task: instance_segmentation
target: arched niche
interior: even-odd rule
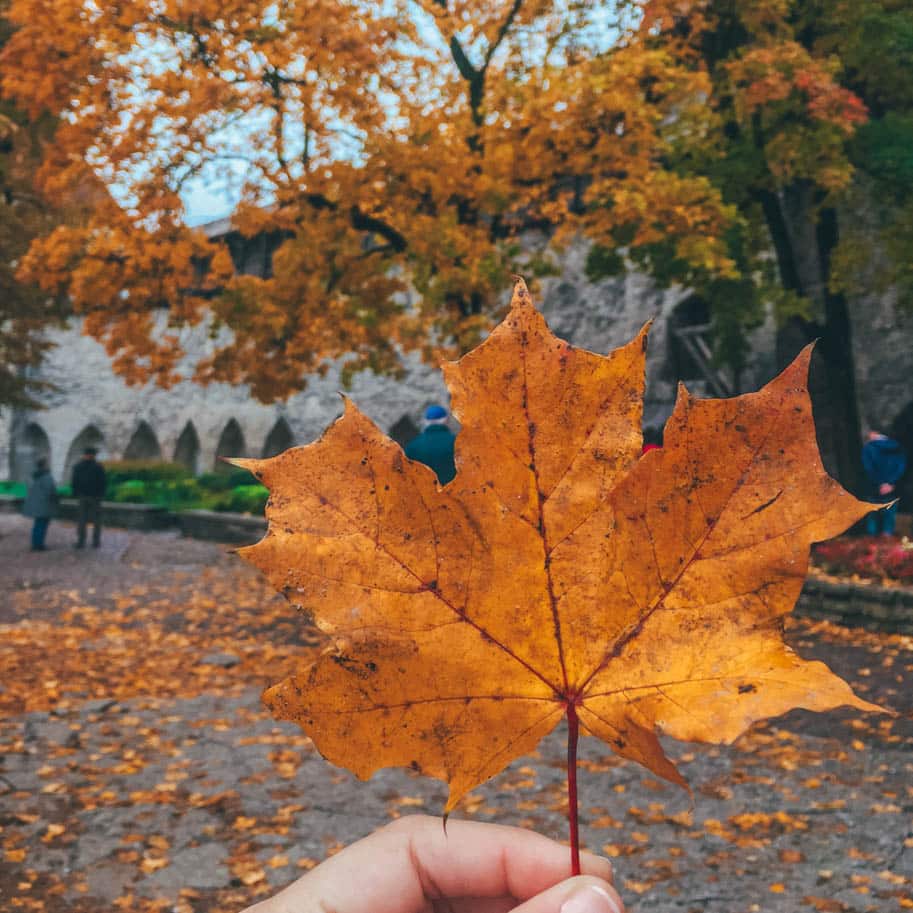
[[[214,470],[218,472],[232,472],[232,466],[224,462],[220,457],[243,457],[247,455],[246,443],[242,429],[233,417],[225,426],[219,438],[215,454]]]
[[[739,378],[731,376],[730,370],[722,368],[716,363],[713,350],[712,317],[709,303],[699,296],[693,295],[680,302],[675,308],[668,320],[668,352],[666,373],[670,380],[687,382],[692,390],[703,396],[727,397],[737,394],[739,386]]]
[[[60,481],[64,484],[69,484],[73,468],[82,456],[85,448],[94,448],[97,452],[99,457],[103,457],[105,441],[104,436],[100,430],[94,425],[88,425],[75,437],[69,448],[65,462],[64,477]]]
[[[269,458],[278,455],[294,445],[294,441],[291,429],[285,418],[280,417],[273,426],[266,438],[262,450],[262,458]]]
[[[398,444],[403,447],[419,433],[419,430],[409,415],[404,415],[389,429],[389,436]]]
[[[141,421],[131,437],[123,454],[123,459],[129,461],[161,461],[162,453],[160,445],[154,431],[147,422]]]
[[[198,434],[192,421],[188,421],[184,427],[176,443],[173,458],[174,462],[184,466],[191,474],[195,475],[199,474],[200,444]]]
[[[704,380],[704,373],[700,355],[695,349],[695,337],[698,345],[703,341],[702,337],[710,327],[710,310],[706,300],[698,296],[691,296],[677,305],[669,318],[669,368],[674,380],[679,381]]]
[[[51,452],[50,441],[44,430],[36,422],[29,422],[12,438],[10,476],[13,481],[28,482],[32,477],[39,459],[45,459],[50,463]]]

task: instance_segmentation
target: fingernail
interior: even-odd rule
[[[576,892],[561,905],[560,913],[622,913],[621,909],[613,897],[604,889],[595,885],[589,885]]]

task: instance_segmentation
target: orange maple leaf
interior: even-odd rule
[[[683,740],[730,743],[753,722],[798,707],[821,711],[845,704],[875,711],[822,663],[804,661],[782,642],[781,623],[803,588],[811,544],[841,532],[870,509],[828,477],[819,460],[806,381],[810,349],[760,392],[723,400],[695,400],[682,387],[661,448],[640,456],[646,332],[606,357],[575,348],[552,335],[520,281],[508,317],[481,346],[444,370],[462,430],[457,440],[457,477],[442,489],[431,470],[414,461],[351,404],[319,441],[266,460],[237,460],[271,488],[268,535],[241,553],[331,638],[319,659],[264,693],[275,716],[299,722],[326,758],[364,778],[386,766],[406,766],[448,782],[448,812],[465,793],[535,746],[564,717],[568,718],[572,832],[577,820],[574,763],[578,726],[669,781],[684,782],[658,741],[657,731]]]

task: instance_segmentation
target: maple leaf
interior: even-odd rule
[[[325,757],[364,778],[383,766],[406,766],[449,783],[448,812],[463,795],[536,745],[563,717],[568,717],[572,844],[577,844],[575,758],[578,727],[671,782],[685,782],[660,745],[657,732],[686,740],[728,744],[756,721],[798,707],[821,711],[845,704],[875,711],[822,663],[804,661],[782,642],[781,625],[803,586],[811,544],[840,532],[870,510],[824,473],[817,451],[806,383],[810,349],[760,392],[723,400],[696,400],[682,387],[661,448],[640,456],[646,332],[606,357],[575,348],[552,335],[520,280],[507,318],[482,345],[444,370],[462,430],[457,440],[457,478],[441,489],[431,469],[407,459],[401,449],[351,404],[319,441],[266,460],[239,460],[271,489],[268,536],[240,552],[331,638],[321,658],[265,692],[265,701],[277,717],[298,721]]]

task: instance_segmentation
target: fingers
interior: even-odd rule
[[[570,849],[533,831],[469,821],[450,821],[445,832],[440,819],[423,816],[409,816],[380,831],[376,836],[389,835],[408,839],[410,859],[428,897],[490,897],[511,896],[522,902],[570,876]],[[612,866],[607,859],[586,854],[581,860],[582,871],[608,881],[612,880]]]
[[[614,887],[606,881],[590,876],[579,876],[567,880],[550,888],[515,908],[511,913],[624,913],[624,906]]]
[[[549,888],[518,906],[512,898],[506,897],[477,900],[473,898],[446,901],[432,905],[432,910],[444,913],[624,913],[624,907],[616,891],[607,881],[591,876],[578,876],[564,881]]]
[[[323,908],[345,913],[417,913],[428,909],[428,900],[468,898],[491,899],[491,913],[498,913],[537,896],[568,878],[570,871],[570,849],[531,831],[476,822],[450,821],[445,834],[441,819],[409,815],[341,851],[267,903],[270,913],[292,913]],[[609,861],[589,854],[581,854],[581,869],[599,884],[608,884],[613,876]],[[513,899],[506,908],[499,906],[503,898]]]

